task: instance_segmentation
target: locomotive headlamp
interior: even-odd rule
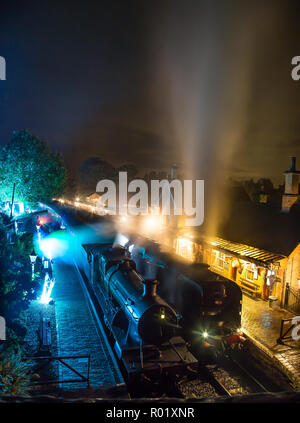
[[[162,309],[160,311],[160,317],[161,319],[165,319],[166,315],[165,317],[165,311],[166,310]]]
[[[203,337],[206,338],[208,337],[208,332],[206,331],[203,332]]]

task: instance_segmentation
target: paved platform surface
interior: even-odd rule
[[[90,308],[87,297],[82,285],[78,271],[74,265],[69,265],[57,259],[54,264],[54,274],[56,283],[53,289],[52,297],[55,299],[55,305],[58,343],[58,352],[59,356],[70,355],[70,356],[90,354],[91,358],[90,373],[90,383],[91,387],[96,389],[125,383],[119,370],[105,337],[99,327]],[[65,360],[69,364],[82,374],[86,376],[88,368],[86,359]],[[60,365],[59,367],[60,379],[78,379],[78,376],[70,371],[67,367]],[[81,389],[86,387],[86,383],[70,383],[61,385],[65,389]]]
[[[270,308],[267,301],[253,299],[244,294],[243,296],[242,325],[246,333],[250,335],[265,352],[274,360],[274,364],[278,366],[289,378],[293,384],[295,388],[300,389],[300,341],[284,341],[284,345],[276,344],[280,334],[281,319],[286,319],[294,317],[294,315],[276,306],[275,309]]]

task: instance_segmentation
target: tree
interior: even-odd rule
[[[119,172],[127,172],[127,174],[128,182],[129,182],[134,179],[137,175],[138,171],[137,167],[133,164],[124,164],[117,168],[116,167],[113,177],[113,178],[118,184],[119,178]]]
[[[96,191],[96,187],[98,182],[103,179],[112,179],[115,169],[111,164],[103,160],[98,157],[90,157],[81,163],[79,170],[79,179],[80,189],[81,193],[88,194]]]
[[[31,234],[24,234],[19,237],[14,245],[9,244],[6,240],[5,233],[1,227],[0,252],[0,314],[6,318],[7,324],[9,327],[16,326],[13,319],[18,319],[23,311],[29,306],[31,300],[36,299],[37,282],[31,280],[31,271],[29,255],[33,248],[32,238]]]
[[[47,201],[62,194],[64,190],[66,179],[66,171],[61,155],[51,151],[47,143],[42,141],[37,137],[32,135],[26,130],[14,131],[12,139],[0,152],[0,201],[11,201],[13,186],[15,182],[15,201],[25,201],[34,203],[42,200]]]

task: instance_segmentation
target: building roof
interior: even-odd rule
[[[229,240],[234,243],[239,243],[255,247],[259,249],[274,252],[275,254],[288,256],[297,246],[300,242],[300,209],[297,203],[294,205],[289,213],[285,213],[281,212],[281,207],[267,204],[248,203],[236,203],[220,224],[217,235],[223,239]]]
[[[215,234],[209,232],[209,216],[205,218],[205,221],[203,225],[192,230],[191,227],[183,228],[183,234],[191,233],[203,241],[206,237],[214,235],[219,239],[228,243],[227,247],[235,248],[237,245],[256,250],[271,254],[278,258],[290,255],[300,243],[300,201],[296,202],[289,213],[281,212],[281,208],[279,205],[265,204],[250,202],[238,201],[233,203],[232,208],[226,212],[219,215],[217,229]]]
[[[214,238],[209,238],[204,241],[211,245],[228,252],[240,255],[242,257],[249,260],[250,259],[268,264],[270,263],[280,261],[286,257],[283,255],[277,254],[264,250],[254,247],[243,244],[228,241],[217,237],[212,237]]]
[[[87,194],[87,198],[94,197],[101,197],[99,193],[95,192],[92,193],[88,195]]]

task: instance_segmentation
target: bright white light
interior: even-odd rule
[[[128,250],[131,254],[134,247],[134,244],[133,244],[129,246]]]
[[[25,208],[24,207],[24,203],[22,202],[17,203],[19,204],[19,213],[22,214],[24,213]]]
[[[116,238],[115,244],[120,244],[118,245],[125,246],[129,241],[129,239],[124,235],[119,233]]]
[[[144,229],[148,231],[158,230],[160,227],[160,221],[159,216],[149,216],[145,218],[143,224],[144,222]]]
[[[41,303],[43,304],[47,304],[51,301],[51,297],[50,296],[54,285],[54,281],[51,279],[49,277],[48,272],[45,277],[45,279],[42,294],[40,300]]]
[[[121,219],[121,221],[126,222],[127,221],[127,217],[126,216],[122,216]]]
[[[56,257],[61,256],[65,253],[67,249],[67,245],[66,241],[57,239],[57,238],[46,237],[46,238],[41,239],[40,244],[40,248],[43,254],[47,259],[51,260]]]
[[[203,337],[206,338],[208,337],[208,332],[206,331],[203,332]]]

